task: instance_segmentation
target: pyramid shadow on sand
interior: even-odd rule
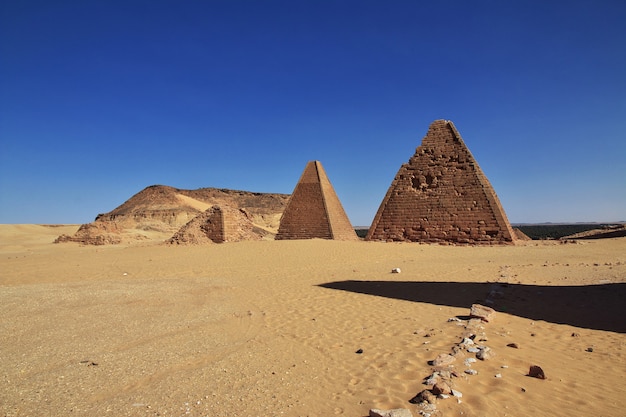
[[[538,285],[448,282],[365,281],[346,280],[320,284],[321,287],[402,300],[455,307],[469,308],[474,303],[484,303],[487,295],[495,289],[499,293],[495,295],[493,307],[498,311],[534,320],[538,320],[584,328],[626,333],[626,317],[624,313],[624,301],[626,297],[626,283],[622,283],[576,286],[542,286]]]

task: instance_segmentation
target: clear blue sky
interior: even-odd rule
[[[147,186],[159,183],[185,189],[216,187],[263,192],[291,193],[308,161],[320,159],[353,225],[369,225],[400,165],[408,161],[434,119],[451,119],[497,192],[511,222],[626,221],[626,1],[604,1],[347,1],[252,0],[158,1],[21,0],[0,2],[0,223],[87,223],[99,213],[110,211]]]

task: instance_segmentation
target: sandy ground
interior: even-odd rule
[[[158,245],[87,247],[71,243],[51,244],[57,235],[74,233],[78,226],[0,225],[0,415],[5,416],[366,416],[370,408],[409,408],[416,417],[421,408],[407,401],[426,387],[422,382],[432,371],[428,362],[460,342],[467,322],[448,321],[452,316],[467,317],[471,303],[491,301],[498,312],[495,321],[484,325],[475,341],[493,349],[495,357],[466,366],[461,359],[455,365],[461,376],[452,381],[463,397],[438,400],[436,405],[440,416],[625,416],[626,401],[626,238],[585,241],[576,244],[534,243],[512,247],[470,247],[314,240],[242,242],[200,247],[170,247]],[[531,365],[540,365],[547,375],[546,381],[526,376]],[[467,368],[478,370],[478,375],[464,375]],[[401,274],[391,274],[392,268],[401,268]]]

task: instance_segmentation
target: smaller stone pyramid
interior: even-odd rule
[[[309,161],[289,200],[281,218],[278,232],[275,238],[277,240],[309,239],[316,238],[340,240],[359,240],[320,162],[316,161]]]
[[[234,242],[248,240],[262,240],[263,236],[260,229],[256,228],[252,222],[248,213],[243,209],[239,209],[226,206],[220,206],[214,205],[190,221],[168,240],[167,243],[181,245],[199,245],[215,243]]]
[[[437,119],[431,125],[421,144],[407,163],[401,166],[380,206],[365,240],[406,241],[432,243],[475,244],[497,244],[514,242],[516,237],[494,190],[451,121]]]

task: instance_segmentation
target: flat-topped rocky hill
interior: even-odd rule
[[[244,211],[251,224],[261,237],[272,238],[277,232],[281,216],[289,198],[289,194],[265,193],[213,188],[202,188],[194,190],[187,190],[161,185],[153,185],[144,189],[110,212],[98,215],[94,222],[82,225],[73,236],[61,235],[55,242],[73,242],[96,245],[126,243],[145,240],[165,241],[170,238],[188,223],[214,206]]]
[[[585,231],[566,236],[561,238],[562,240],[575,239],[598,239],[609,238],[626,237],[626,224],[615,224],[613,225],[607,225],[603,227],[595,229]]]

